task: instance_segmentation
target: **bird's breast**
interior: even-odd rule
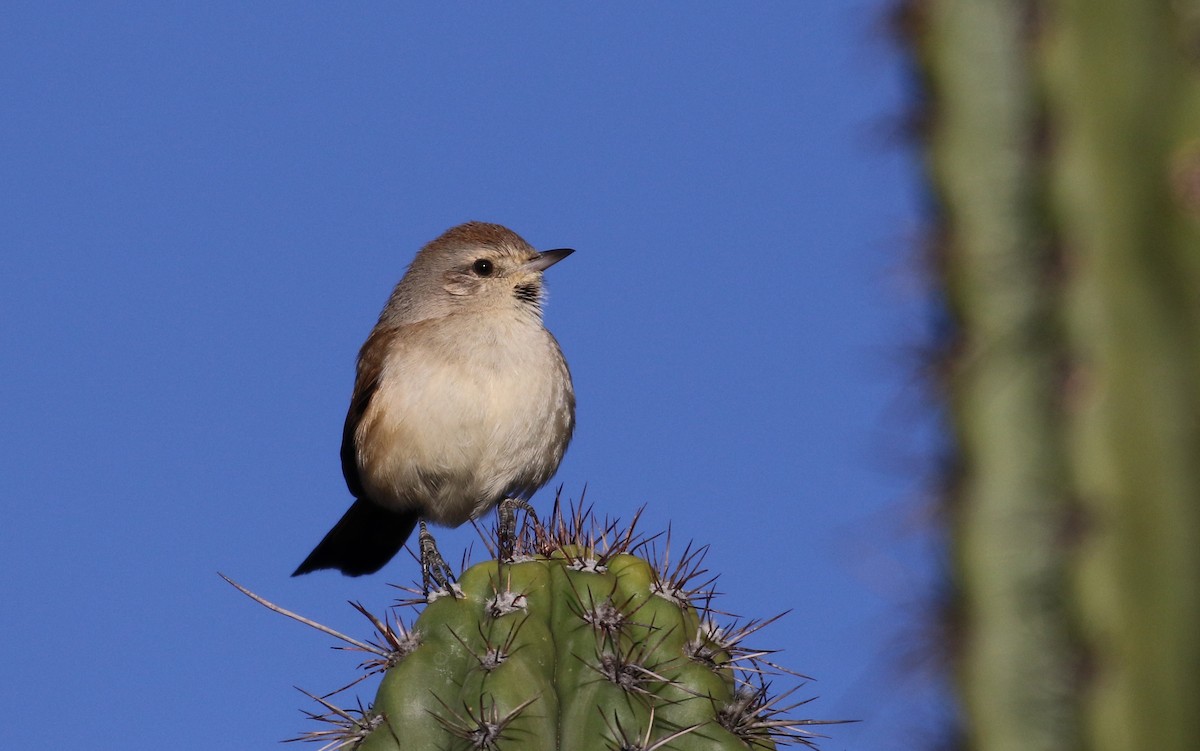
[[[554,338],[540,325],[492,320],[484,322],[442,321],[443,326],[417,325],[400,337],[383,366],[378,384],[355,434],[363,489],[374,502],[400,510],[416,510],[433,522],[455,526],[486,511],[508,495],[527,497],[552,477],[560,462],[573,426],[573,395],[569,374]]]

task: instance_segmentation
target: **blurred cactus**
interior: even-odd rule
[[[452,588],[400,604],[424,608],[409,629],[398,617],[377,618],[358,607],[374,624],[378,637],[371,643],[340,637],[369,655],[366,671],[385,673],[372,707],[348,712],[317,696],[326,711],[310,715],[331,725],[301,737],[327,744],[323,747],[379,751],[406,749],[573,750],[669,751],[773,749],[790,741],[812,746],[815,721],[787,720],[786,695],[773,695],[766,677],[787,672],[768,661],[769,651],[748,649],[742,641],[770,621],[717,627],[710,605],[713,596],[701,565],[703,549],[687,548],[675,563],[669,562],[669,539],[663,560],[654,564],[633,554],[646,543],[612,524],[598,525],[589,513],[562,514],[557,509],[548,526],[526,524],[517,536],[512,554],[470,566]]]
[[[956,450],[946,495],[954,565],[953,656],[966,747],[982,751],[1151,748],[1162,751],[1200,748],[1200,3],[1195,0],[1061,0],[912,0],[900,16],[923,78],[922,127],[938,222],[935,253],[948,315],[942,383]]]

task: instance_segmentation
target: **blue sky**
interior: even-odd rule
[[[824,748],[910,749],[929,728],[928,679],[910,663],[924,632],[917,614],[929,587],[929,417],[915,375],[925,327],[918,162],[898,132],[908,95],[902,60],[885,33],[883,1],[733,4],[514,4],[127,3],[116,6],[44,2],[9,5],[0,35],[0,168],[0,441],[6,519],[0,529],[2,747],[267,748],[307,727],[298,709],[313,707],[292,685],[320,693],[349,681],[355,662],[324,636],[258,608],[216,577],[219,569],[276,602],[357,636],[369,631],[346,599],[381,610],[418,571],[403,554],[377,577],[287,576],[349,503],[337,457],[356,351],[417,247],[469,218],[506,223],[538,247],[574,247],[579,252],[549,272],[547,320],[571,363],[579,403],[577,435],[555,480],[534,499],[545,510],[557,487],[623,519],[645,504],[644,526],[705,544],[727,609],[750,618],[794,610],[758,640],[791,668],[812,675],[810,715],[864,720],[833,731]],[[471,528],[438,534],[451,558],[476,538]]]

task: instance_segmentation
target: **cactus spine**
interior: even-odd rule
[[[946,358],[948,404],[957,450],[955,474],[948,490],[957,601],[956,679],[967,726],[964,735],[972,749],[1193,749],[1200,740],[1200,446],[1200,3],[1133,0],[1044,2],[919,0],[908,3],[908,29],[928,93],[927,155],[939,213],[939,266],[952,327]]]

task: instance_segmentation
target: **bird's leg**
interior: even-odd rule
[[[437,591],[452,591],[451,586],[454,580],[454,574],[438,550],[433,537],[428,531],[425,523],[422,519],[419,523],[419,543],[424,593],[428,597],[431,591],[431,581],[437,585]]]
[[[526,512],[537,524],[538,518],[534,509],[527,501],[517,498],[506,498],[498,505],[498,544],[501,560],[509,561],[513,559],[517,534],[515,512],[517,508]]]

